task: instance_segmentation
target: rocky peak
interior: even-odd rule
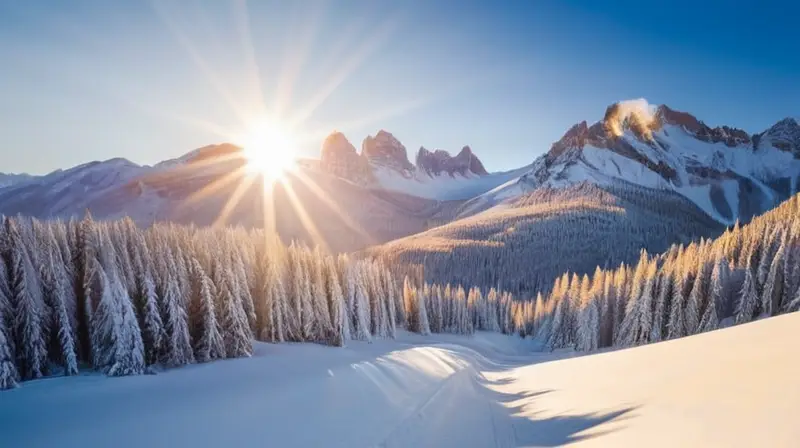
[[[796,119],[788,117],[778,122],[763,133],[754,137],[754,143],[757,148],[767,141],[774,147],[783,151],[790,152],[794,154],[796,158],[800,158],[800,125]]]
[[[381,129],[375,136],[369,136],[365,138],[362,144],[362,155],[370,164],[387,167],[395,170],[403,174],[409,174],[414,170],[414,166],[409,162],[405,146],[390,133]]]
[[[323,142],[321,150],[320,167],[325,171],[337,176],[350,180],[354,182],[363,184],[371,182],[373,178],[372,172],[367,162],[364,158],[360,157],[355,148],[345,136],[342,132],[333,131]]]
[[[711,128],[691,114],[674,110],[665,105],[660,105],[657,110],[655,120],[659,129],[665,124],[669,124],[682,127],[696,138],[702,141],[712,143],[717,143],[721,142],[730,147],[735,147],[741,145],[748,145],[752,142],[749,134],[741,129],[725,126]]]
[[[439,149],[432,152],[423,147],[421,147],[416,156],[416,165],[418,169],[432,176],[438,175],[442,173],[446,173],[452,176],[457,173],[463,176],[469,173],[480,175],[486,175],[488,173],[480,160],[474,155],[469,146],[464,146],[456,156],[451,156],[449,152]]]

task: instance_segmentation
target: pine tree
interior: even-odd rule
[[[369,304],[367,296],[367,289],[364,283],[362,272],[357,263],[352,263],[348,269],[348,283],[352,285],[353,297],[353,335],[356,340],[371,341],[372,337],[370,331],[370,315]]]
[[[217,293],[216,306],[220,311],[226,355],[230,358],[243,357],[248,357],[252,355],[252,341],[250,333],[248,320],[240,300],[233,292],[233,276],[229,268],[218,264],[215,269],[214,281]]]
[[[759,301],[756,290],[755,280],[752,271],[749,267],[745,271],[745,278],[741,289],[739,293],[739,298],[735,313],[735,321],[737,324],[749,322],[755,317],[759,303]]]
[[[388,313],[388,317],[387,321],[388,327],[388,337],[395,338],[396,334],[396,325],[397,321],[396,310],[396,303],[397,299],[396,295],[396,286],[389,270],[385,269],[381,269],[385,300],[385,307]],[[434,307],[441,307],[441,303],[439,302],[434,304]],[[442,312],[439,308],[438,313]]]
[[[44,302],[52,309],[52,324],[54,328],[52,336],[53,341],[51,344],[58,350],[51,350],[57,362],[64,366],[64,374],[68,376],[78,374],[78,369],[76,349],[74,337],[75,333],[72,326],[75,320],[69,314],[67,303],[68,299],[74,292],[63,268],[63,262],[60,258],[60,252],[55,245],[55,241],[52,239],[41,247],[46,253],[47,260],[40,268],[44,298]]]
[[[325,290],[328,308],[330,311],[329,319],[332,324],[333,330],[331,337],[327,343],[334,346],[343,346],[345,340],[350,339],[350,327],[347,318],[346,307],[343,292],[338,277],[333,259],[327,256],[324,261],[325,277]]]
[[[784,257],[786,248],[785,243],[780,246],[771,262],[767,277],[763,286],[761,300],[761,309],[766,315],[771,316],[781,311],[781,301],[783,294],[783,279],[785,258]]]
[[[153,267],[149,251],[140,235],[135,242],[138,256],[134,258],[136,288],[133,295],[133,299],[136,306],[138,318],[145,350],[145,360],[149,366],[159,361],[159,356],[163,352],[166,335],[159,305],[159,300],[155,283],[152,273]]]
[[[668,331],[667,338],[671,339],[683,337],[688,334],[685,319],[685,300],[684,291],[686,287],[682,273],[677,272],[673,279],[672,297],[668,325],[667,323]]]
[[[729,280],[729,272],[728,263],[725,258],[719,258],[712,272],[709,300],[700,323],[699,332],[711,331],[717,329],[719,325],[719,309],[723,306],[724,300],[724,289]]]
[[[47,346],[45,334],[45,328],[46,319],[41,288],[36,273],[26,252],[19,225],[14,219],[6,218],[5,223],[5,234],[6,240],[3,244],[10,288],[10,302],[14,313],[13,323],[18,371],[23,379],[33,379],[42,377],[46,373],[47,365]]]
[[[130,300],[116,271],[116,258],[113,247],[102,228],[99,243],[98,257],[88,261],[91,266],[89,270],[91,286],[87,291],[92,302],[94,310],[91,323],[92,349],[92,357],[95,367],[111,376],[123,376],[143,373],[145,368],[144,349],[137,321]]]
[[[194,342],[193,347],[195,359],[199,362],[206,362],[217,359],[222,359],[226,358],[225,345],[221,328],[216,315],[213,292],[213,287],[210,279],[206,274],[199,262],[195,259],[192,263],[192,268],[190,272],[191,300],[192,308],[196,316],[194,320],[191,335]]]
[[[0,390],[5,390],[13,388],[18,385],[19,375],[14,362],[14,357],[6,335],[11,332],[5,328],[4,321],[0,315]]]

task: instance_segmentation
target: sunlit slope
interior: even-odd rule
[[[527,195],[474,216],[456,221],[420,234],[394,241],[370,250],[370,254],[394,260],[424,265],[426,279],[432,282],[462,284],[486,287],[500,286],[504,289],[524,293],[547,288],[555,277],[567,271],[582,273],[593,271],[597,266],[608,267],[636,260],[642,247],[651,252],[662,252],[672,244],[717,235],[723,228],[695,205],[680,195],[666,191],[649,189],[619,182],[613,185],[601,186],[584,183],[562,189],[541,188]]]
[[[117,219],[128,215],[143,227],[157,221],[169,221],[182,224],[263,226],[266,212],[271,209],[279,232],[285,240],[300,239],[312,245],[326,246],[333,251],[352,251],[419,232],[433,225],[450,219],[461,202],[443,202],[380,190],[371,190],[320,172],[300,167],[284,174],[270,193],[266,192],[262,180],[254,173],[242,168],[242,160],[207,161],[206,159],[188,161],[179,159],[154,167],[142,167],[121,159],[97,162],[54,173],[0,189],[0,213],[8,215],[22,214],[42,218],[61,218],[82,217],[88,209],[96,219]]]
[[[492,389],[500,395],[513,413],[518,446],[555,446],[552,442],[563,444],[578,440],[578,446],[629,447],[781,447],[798,446],[800,431],[796,416],[800,415],[800,363],[800,341],[797,337],[800,315],[796,313],[682,339],[620,351],[522,367],[511,371],[487,374]],[[548,427],[553,431],[550,435],[535,431]]]

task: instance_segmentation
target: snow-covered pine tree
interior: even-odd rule
[[[77,302],[76,304],[78,320],[77,326],[78,340],[78,358],[88,363],[92,363],[91,356],[92,352],[90,331],[93,309],[93,305],[87,289],[93,280],[88,268],[90,263],[94,263],[93,259],[96,257],[97,247],[95,224],[88,209],[83,219],[79,222],[71,222],[73,231],[72,246],[70,251],[73,257],[74,279],[73,285]]]
[[[315,328],[314,312],[312,304],[310,282],[309,275],[301,248],[293,242],[288,251],[291,272],[290,279],[290,291],[289,296],[292,313],[297,324],[297,329],[296,334],[291,334],[292,340],[299,341],[307,341],[314,340],[315,336],[314,332]]]
[[[230,251],[231,264],[235,280],[234,284],[234,292],[241,302],[243,309],[247,318],[251,334],[255,331],[256,325],[256,317],[253,297],[251,296],[246,271],[243,260],[242,255],[239,251],[234,249]],[[236,239],[230,238],[231,243]]]
[[[15,365],[13,352],[7,335],[11,333],[10,329],[6,328],[5,323],[5,319],[0,314],[0,390],[6,390],[16,387],[20,378]]]
[[[74,301],[74,292],[61,258],[61,253],[53,236],[52,232],[46,232],[42,237],[48,238],[46,242],[41,245],[44,261],[40,266],[40,273],[42,280],[42,288],[45,304],[51,308],[52,324],[53,328],[51,332],[51,359],[64,367],[64,374],[68,376],[78,374],[78,369],[75,336],[73,325],[76,319],[70,315],[68,301]]]
[[[581,281],[579,304],[580,302],[580,308],[578,314],[578,319],[576,345],[576,350],[594,350],[598,348],[598,343],[600,326],[599,311],[599,301],[592,291],[591,282],[586,274]],[[602,280],[596,272],[595,278]]]
[[[195,359],[199,362],[206,362],[217,359],[222,359],[226,358],[225,345],[220,324],[217,318],[214,300],[214,293],[211,281],[198,261],[194,259],[191,266],[190,277],[191,297],[190,301],[193,314],[191,334]]]
[[[217,294],[216,301],[217,308],[220,312],[219,318],[221,322],[226,355],[228,358],[247,357],[252,356],[252,341],[247,317],[240,301],[234,294],[233,284],[236,280],[229,267],[219,263],[215,266],[214,275],[214,282]]]
[[[310,280],[312,304],[315,326],[314,332],[316,341],[326,343],[333,339],[333,325],[330,319],[331,313],[329,309],[325,289],[324,261],[324,257],[319,246],[312,251],[308,251],[305,258]]]
[[[653,317],[653,323],[649,339],[652,342],[659,342],[665,338],[668,332],[667,327],[670,314],[671,299],[673,294],[673,271],[674,269],[672,260],[666,260],[657,274],[655,305]]]
[[[780,302],[783,295],[783,281],[786,245],[784,240],[780,245],[771,262],[767,277],[763,285],[761,299],[761,306],[762,312],[768,316],[774,315],[780,312],[782,307]]]
[[[388,332],[388,313],[384,305],[385,300],[379,286],[379,283],[374,266],[371,262],[366,261],[362,261],[362,273],[364,277],[367,288],[370,307],[371,323],[371,331],[373,336],[382,337],[386,337]]]
[[[698,328],[698,332],[705,332],[714,330],[718,328],[720,319],[718,313],[719,307],[721,307],[724,299],[723,295],[725,286],[728,281],[729,274],[728,269],[728,261],[723,257],[718,259],[713,268],[711,279],[711,284],[709,290],[709,298]]]
[[[328,308],[330,311],[329,319],[332,324],[333,330],[331,337],[328,341],[328,345],[339,346],[343,346],[345,340],[351,339],[349,322],[347,322],[347,316],[344,295],[339,280],[335,263],[332,257],[327,257],[324,259],[325,279],[325,290]]]
[[[45,327],[47,320],[45,313],[45,306],[37,274],[28,256],[20,228],[20,223],[14,218],[5,218],[5,230],[3,246],[10,290],[9,300],[13,311],[13,331],[16,351],[17,369],[22,379],[30,379],[39,378],[47,373],[47,343],[45,335]]]
[[[141,374],[145,370],[144,347],[133,307],[123,284],[116,271],[116,254],[105,229],[101,228],[97,230],[98,246],[97,256],[88,262],[91,288],[87,288],[94,310],[91,323],[92,359],[95,367],[110,376],[121,376]]]
[[[638,296],[632,297],[632,301],[629,304],[625,319],[620,330],[621,339],[617,341],[617,345],[625,347],[629,347],[647,343],[651,334],[653,322],[653,312],[654,294],[657,266],[657,260],[645,261],[646,265],[643,271],[639,271],[642,286],[638,288]],[[637,278],[635,274],[634,279]]]
[[[756,282],[753,275],[753,270],[748,266],[745,270],[745,278],[739,293],[739,297],[735,313],[735,321],[737,324],[749,322],[755,317],[759,306],[759,299],[756,290]]]
[[[348,278],[348,283],[352,285],[353,297],[353,318],[352,322],[353,336],[355,340],[371,341],[372,337],[370,330],[370,323],[371,319],[370,314],[369,303],[367,295],[367,287],[365,286],[362,271],[357,262],[349,264],[347,272]]]
[[[394,338],[396,337],[396,329],[397,321],[396,308],[397,310],[396,302],[398,301],[397,296],[397,288],[390,270],[381,267],[383,285],[385,293],[386,303],[386,307],[388,314],[388,325],[389,337]],[[433,307],[439,306],[438,312],[441,313],[441,302],[439,302]]]
[[[133,253],[132,262],[135,273],[135,288],[132,294],[132,299],[134,303],[145,349],[145,360],[147,365],[157,364],[160,355],[164,349],[166,334],[160,308],[156,285],[153,276],[153,264],[149,249],[146,245],[144,239],[141,235],[134,235],[129,242],[129,250]]]

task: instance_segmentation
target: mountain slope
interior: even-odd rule
[[[542,186],[557,187],[588,181],[603,185],[620,179],[646,187],[674,191],[689,199],[721,223],[730,224],[739,219],[744,221],[773,207],[797,191],[800,174],[800,125],[792,118],[783,120],[762,133],[751,136],[744,131],[726,126],[711,128],[688,113],[675,111],[664,105],[654,108],[641,100],[611,105],[602,120],[590,126],[585,122],[575,124],[547,153],[536,160],[531,170],[517,179],[474,199],[465,209],[479,211],[510,197],[514,197]]]
[[[99,219],[115,219],[130,215],[140,226],[162,221],[201,225],[228,224],[248,226],[263,226],[265,195],[261,180],[242,169],[245,161],[232,145],[218,145],[201,148],[180,158],[163,162],[153,167],[137,165],[122,159],[86,164],[0,189],[0,213],[11,215],[21,214],[43,218],[62,218],[81,217],[88,208]],[[422,231],[436,223],[450,220],[460,202],[437,201],[381,190],[367,189],[320,171],[299,167],[296,172],[287,174],[283,182],[277,184],[271,198],[276,215],[278,232],[287,240],[296,239],[325,246],[336,252],[356,250]]]
[[[433,282],[473,285],[487,288],[495,286],[523,295],[549,288],[554,278],[566,271],[589,273],[599,266],[609,267],[636,260],[641,248],[656,252],[664,251],[673,243],[690,241],[696,238],[715,236],[725,229],[683,196],[671,192],[649,189],[617,181],[600,186],[586,182],[563,188],[541,188],[486,211],[436,228],[370,249],[366,253],[392,262],[419,264],[424,267],[426,280]]]

